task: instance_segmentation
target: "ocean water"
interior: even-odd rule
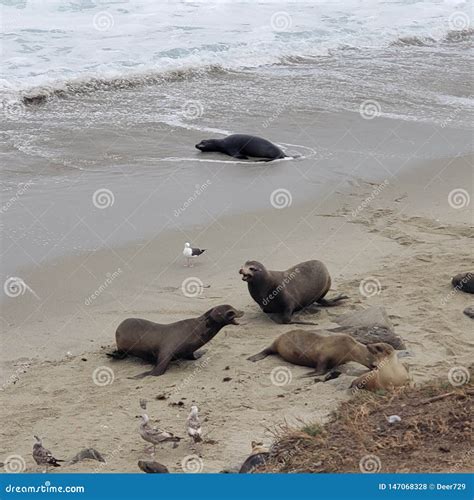
[[[291,192],[294,203],[318,196],[352,175],[372,175],[383,178],[407,162],[472,152],[473,85],[472,78],[472,2],[460,0],[417,1],[411,0],[273,1],[2,0],[2,71],[0,77],[1,120],[0,126],[2,257],[5,276],[19,265],[39,265],[49,258],[148,237],[167,228],[203,224],[224,214],[265,207],[273,190],[283,188]],[[235,132],[259,134],[279,144],[294,158],[266,165],[240,162],[217,155],[203,155],[193,148],[200,139]],[[93,203],[96,191],[106,194],[105,209]],[[193,210],[181,210],[192,197]]]

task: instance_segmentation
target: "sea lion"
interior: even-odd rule
[[[452,284],[455,289],[468,293],[474,294],[474,272],[468,272],[466,273],[462,273],[457,275],[452,278]]]
[[[387,356],[393,349],[390,345],[383,343],[376,343],[365,346],[348,335],[343,334],[323,335],[313,332],[302,330],[293,330],[279,336],[271,345],[259,353],[246,359],[256,362],[272,354],[278,354],[286,361],[298,365],[311,367],[315,370],[304,376],[323,375],[333,368],[351,361],[357,362],[371,369],[375,368],[380,360]]]
[[[316,302],[324,306],[335,306],[339,301],[349,298],[343,294],[331,299],[324,298],[331,286],[331,278],[325,265],[317,260],[310,260],[296,265],[284,271],[275,271],[267,270],[264,265],[256,261],[247,261],[238,272],[242,275],[242,280],[247,282],[250,295],[260,306],[263,311],[268,314],[274,314],[282,323],[311,324],[299,321],[292,321],[292,314]]]
[[[353,380],[350,387],[354,390],[358,390],[363,389],[375,392],[380,389],[391,389],[395,387],[406,385],[409,381],[409,373],[406,365],[399,361],[396,351],[392,348],[392,351],[388,353],[385,357],[379,360],[376,368],[361,376]]]
[[[269,457],[269,452],[267,448],[263,447],[263,443],[259,442],[252,441],[251,445],[252,451],[240,468],[239,473],[250,473],[254,472],[256,468],[265,464]]]
[[[220,152],[238,159],[250,159],[248,157],[263,158],[269,161],[277,159],[285,158],[286,156],[282,150],[268,140],[256,136],[241,134],[234,134],[221,139],[205,139],[194,146],[202,152]]]
[[[187,359],[194,360],[199,358],[204,353],[195,353],[198,349],[208,342],[224,327],[231,324],[238,325],[237,318],[242,317],[244,313],[235,309],[228,304],[216,306],[198,317],[184,320],[169,324],[161,324],[143,319],[131,318],[124,320],[118,327],[116,333],[117,350],[107,355],[117,359],[123,359],[129,354],[155,363],[154,369],[139,375],[133,378],[142,378],[148,375],[158,376],[163,375],[172,359]]]

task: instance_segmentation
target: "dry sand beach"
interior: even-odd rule
[[[470,295],[453,292],[450,276],[472,267],[472,206],[461,190],[455,200],[452,190],[473,186],[471,156],[439,159],[393,176],[385,182],[344,181],[327,196],[309,203],[269,209],[232,217],[224,217],[185,233],[166,231],[145,242],[57,260],[39,271],[22,270],[23,280],[42,297],[40,302],[29,292],[8,301],[3,309],[3,321],[9,332],[4,345],[5,363],[2,399],[9,403],[2,406],[1,459],[14,454],[23,458],[28,472],[36,470],[31,457],[32,434],[40,435],[57,458],[69,458],[85,447],[94,447],[105,456],[107,464],[87,461],[62,468],[67,471],[137,472],[136,461],[150,457],[138,432],[139,398],[148,399],[148,413],[160,426],[185,438],[175,449],[169,444],[158,446],[156,458],[176,473],[196,466],[207,473],[237,468],[249,453],[251,440],[271,442],[271,429],[282,423],[324,422],[341,401],[349,399],[348,388],[353,375],[365,371],[355,364],[338,379],[316,385],[312,379],[298,377],[309,370],[289,364],[274,356],[254,364],[245,360],[291,326],[271,323],[252,300],[238,274],[239,266],[249,258],[260,260],[273,269],[282,269],[300,261],[316,258],[326,263],[333,279],[332,292],[344,292],[351,298],[338,307],[300,314],[319,327],[335,326],[334,316],[373,305],[384,306],[412,356],[407,359],[414,384],[437,378],[447,379],[450,368],[468,367],[473,355],[472,320],[461,312],[473,303]],[[162,323],[199,315],[214,305],[228,303],[246,312],[240,326],[227,326],[206,346],[207,352],[200,360],[173,363],[164,376],[133,380],[127,378],[144,371],[146,364],[135,359],[113,362],[105,354],[113,349],[115,327],[126,317],[142,317]],[[191,445],[185,434],[185,421],[191,404],[198,404],[203,421],[204,443]],[[179,249],[186,239],[209,250],[190,268],[184,267]],[[183,294],[182,282],[192,276],[203,283]],[[22,359],[16,359],[19,351],[26,353]]]

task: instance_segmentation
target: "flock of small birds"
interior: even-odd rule
[[[183,438],[176,436],[172,433],[157,427],[152,427],[149,423],[149,416],[144,412],[141,417],[141,422],[139,428],[139,433],[143,440],[153,445],[152,457],[154,457],[156,452],[156,446],[163,443],[172,442],[175,448],[178,442]],[[64,460],[56,459],[51,452],[43,446],[42,440],[39,437],[35,436],[36,441],[33,446],[33,457],[37,465],[44,467],[44,472],[48,471],[50,467],[60,467],[60,462],[64,462]],[[198,407],[193,405],[186,421],[186,430],[188,435],[191,439],[193,444],[202,441],[202,429],[200,420]],[[147,473],[168,473],[168,468],[159,462],[140,460],[137,465],[141,470]],[[147,401],[140,398],[140,407],[145,411],[147,406]]]

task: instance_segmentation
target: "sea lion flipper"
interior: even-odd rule
[[[106,353],[106,355],[114,359],[120,360],[124,359],[128,356],[127,353],[117,350],[110,353]]]
[[[237,159],[241,159],[248,160],[249,158],[245,155],[238,153],[237,153],[233,155],[232,156]]]
[[[203,349],[205,350],[196,351],[186,355],[182,356],[182,359],[191,360],[197,360],[203,356],[207,351],[207,350]]]
[[[320,376],[325,374],[326,372],[326,370],[319,369],[315,369],[315,370],[306,373],[300,376],[299,378],[306,378],[316,376]]]
[[[258,361],[263,359],[274,352],[272,348],[270,347],[269,347],[254,355],[247,358],[247,360],[254,362]]]
[[[350,298],[346,295],[341,294],[331,299],[328,299],[322,298],[316,301],[322,306],[331,307],[337,305],[340,301]]]

